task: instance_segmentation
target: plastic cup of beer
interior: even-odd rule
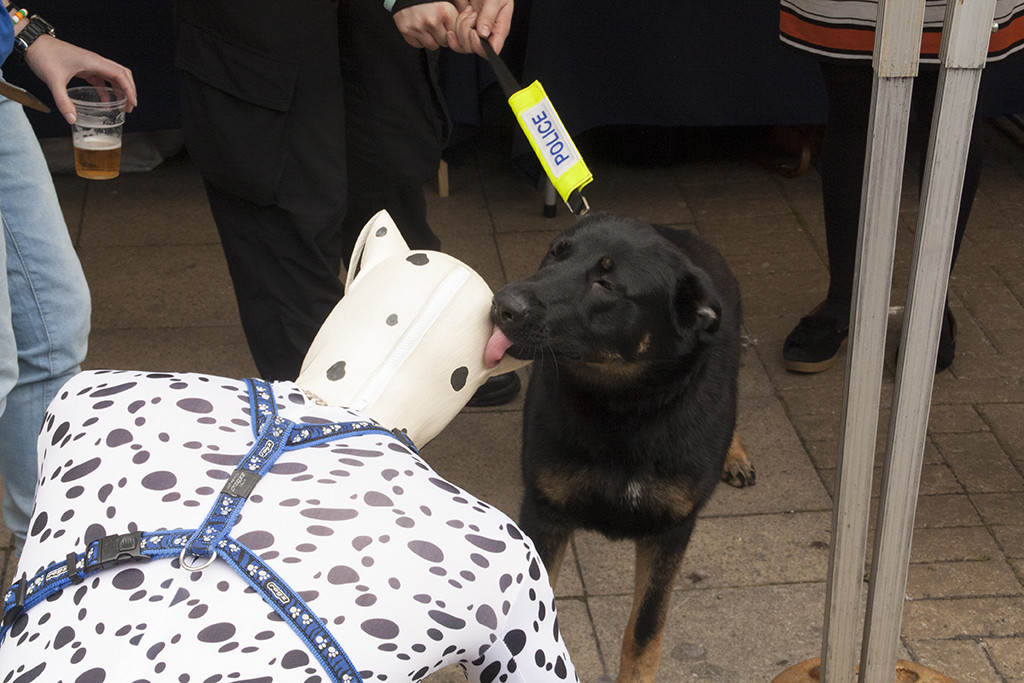
[[[90,179],[110,179],[119,176],[122,140],[122,131],[125,118],[126,98],[108,87],[81,86],[69,88],[67,92],[76,107],[77,119],[72,126],[72,138],[77,176]]]

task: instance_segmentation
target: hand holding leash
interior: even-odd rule
[[[487,41],[496,53],[500,53],[511,28],[511,22],[513,11],[513,0],[476,0],[472,3],[468,0],[456,0],[455,5],[460,9],[453,35],[449,35],[449,45],[454,40],[461,45],[461,49],[453,48],[457,51],[473,53],[486,57],[482,43]]]

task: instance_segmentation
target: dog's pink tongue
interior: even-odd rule
[[[484,358],[485,367],[489,368],[493,368],[497,366],[501,360],[506,350],[510,347],[512,343],[498,327],[494,326],[491,337],[489,339],[486,346]]]

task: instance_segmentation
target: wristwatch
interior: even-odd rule
[[[13,52],[20,58],[24,58],[26,51],[39,36],[46,34],[53,36],[56,34],[53,26],[39,15],[32,15],[26,25],[15,37],[13,47]]]

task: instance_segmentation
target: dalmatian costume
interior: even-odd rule
[[[559,632],[549,580],[529,539],[505,515],[437,475],[414,449],[437,434],[489,374],[513,369],[512,358],[497,362],[508,340],[492,339],[486,316],[491,294],[477,275],[450,257],[432,252],[408,252],[386,214],[372,220],[360,239],[348,293],[318,337],[296,382],[266,383],[196,374],[104,371],[85,372],[68,382],[51,406],[40,434],[40,481],[30,534],[18,568],[27,575],[27,591],[8,590],[4,598],[9,627],[0,649],[0,683],[19,682],[214,681],[417,681],[452,663],[462,663],[470,680],[542,683],[578,680]],[[381,293],[413,272],[418,292],[393,306]],[[204,535],[232,499],[236,504],[225,532],[211,540]],[[33,591],[57,575],[62,589],[41,600]],[[375,330],[361,320],[367,301],[376,301]],[[147,561],[130,561],[140,550],[167,546]],[[436,333],[438,326],[459,329],[460,342]],[[107,553],[111,565],[97,571],[93,552]],[[238,473],[273,450],[257,472]],[[9,609],[13,600],[28,605],[21,613]],[[352,668],[331,667],[343,658]]]

